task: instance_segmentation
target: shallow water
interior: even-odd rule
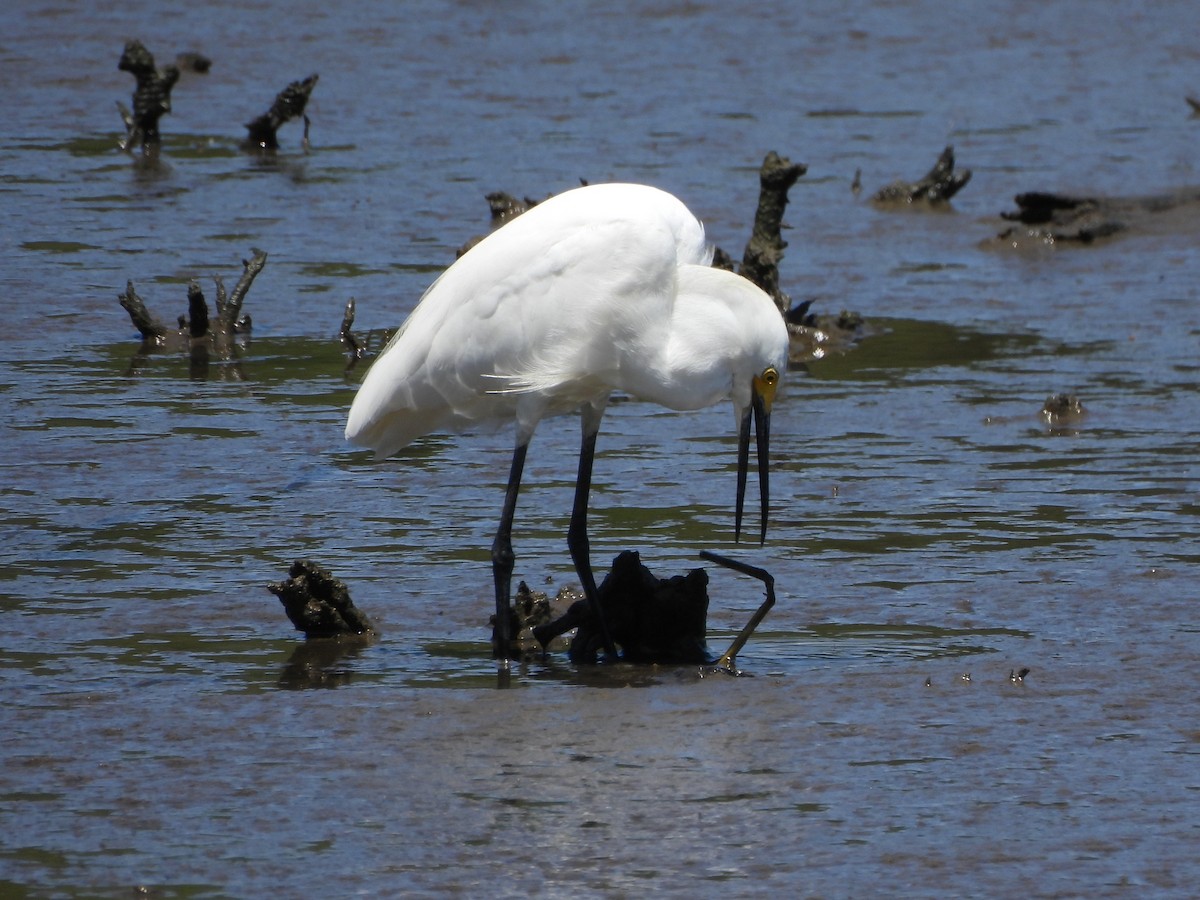
[[[311,4],[199,4],[168,19],[139,1],[109,8],[27,4],[0,12],[5,327],[0,335],[0,602],[6,626],[0,640],[0,894],[16,896],[254,896],[435,894],[654,895],[1188,895],[1199,879],[1195,589],[1199,547],[1197,226],[1187,215],[1093,248],[985,246],[1020,190],[1142,194],[1196,184],[1192,5],[1181,2],[1097,16],[1085,2],[845,5],[649,4],[621,13],[589,4],[362,3],[331,10]],[[732,544],[733,424],[729,408],[674,415],[633,401],[613,403],[601,434],[591,524],[596,567],[630,546],[660,575],[696,567],[700,548],[744,558],[773,572],[780,601],[739,658],[751,678],[705,677],[694,669],[574,669],[562,655],[523,668],[501,692],[488,656],[489,550],[511,449],[506,434],[432,439],[383,465],[345,447],[340,434],[356,381],[334,336],[351,297],[362,329],[393,327],[459,246],[486,227],[485,192],[541,196],[585,180],[645,180],[678,193],[705,221],[716,244],[740,253],[757,198],[757,166],[769,149],[810,165],[793,191],[784,288],[821,311],[858,310],[874,331],[859,347],[790,373],[773,418],[773,523],[766,547]],[[116,298],[129,279],[164,322],[186,311],[186,281],[218,274],[231,286],[252,246],[271,254],[246,303],[255,327],[233,360],[194,377],[184,356],[137,357],[138,340]],[[531,450],[516,534],[517,576],[552,592],[574,579],[564,545],[579,425],[568,419],[544,423]],[[328,564],[384,631],[379,644],[332,658],[303,645],[266,589],[299,556]],[[176,85],[160,165],[136,165],[113,149],[133,80],[115,67],[125,40],[136,35],[166,64],[177,51],[203,50],[215,66]],[[864,196],[894,179],[923,175],[946,143],[975,177],[945,215],[877,211]],[[318,71],[308,154],[296,123],[283,128],[279,158],[262,162],[237,150],[242,129],[285,84]],[[712,570],[710,644],[721,651],[762,598],[757,582]],[[1059,427],[1038,418],[1043,399],[1062,390],[1080,395],[1087,416]]]

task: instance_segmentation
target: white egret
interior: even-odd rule
[[[587,509],[598,426],[613,390],[678,410],[699,409],[731,397],[738,420],[739,436],[735,537],[741,533],[751,420],[755,423],[761,504],[761,540],[765,540],[767,522],[769,417],[776,386],[787,360],[788,337],[784,321],[771,298],[753,283],[731,272],[712,268],[702,226],[679,199],[656,188],[631,184],[600,184],[574,189],[550,198],[495,231],[462,256],[436,280],[368,372],[350,410],[345,438],[385,458],[427,433],[515,423],[516,440],[506,495],[492,553],[496,606],[496,656],[506,668],[510,642],[508,608],[514,559],[510,534],[528,445],[541,418],[581,410],[583,432],[574,504],[566,540],[586,597],[603,629],[608,654],[616,654],[598,606],[587,535]]]

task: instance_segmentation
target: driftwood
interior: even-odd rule
[[[305,641],[295,648],[279,678],[279,686],[292,689],[338,687],[350,681],[353,674],[343,661],[355,656],[378,639],[379,631],[367,616],[355,606],[345,583],[333,576],[329,570],[310,560],[295,560],[285,580],[267,585],[267,589],[278,598],[295,629],[305,634]]]
[[[278,94],[268,111],[246,124],[248,135],[244,146],[257,151],[275,152],[279,148],[277,133],[281,126],[292,119],[302,116],[304,123],[304,135],[302,141],[303,148],[308,150],[310,121],[305,112],[306,106],[312,92],[315,88],[319,78],[316,73],[301,81],[294,81]]]
[[[911,183],[898,181],[879,190],[872,196],[872,201],[879,206],[890,208],[918,205],[934,207],[943,206],[970,181],[971,170],[954,172],[955,162],[953,147],[947,145],[931,170],[919,180]]]
[[[198,280],[190,281],[187,288],[188,312],[178,318],[177,328],[172,329],[162,324],[149,310],[137,292],[132,281],[128,281],[125,292],[117,296],[142,338],[142,343],[131,364],[130,371],[135,371],[151,354],[188,352],[192,378],[207,378],[209,362],[215,357],[220,360],[233,359],[236,353],[235,336],[250,334],[252,327],[251,316],[242,312],[245,297],[255,278],[265,265],[268,256],[265,252],[252,248],[252,258],[243,262],[243,272],[232,292],[227,294],[222,277],[214,275],[215,291],[215,316],[211,316]]]
[[[1001,213],[1001,219],[1021,223],[998,233],[997,240],[1002,243],[1016,245],[1033,243],[1048,244],[1064,243],[1086,245],[1138,228],[1149,227],[1164,214],[1177,211],[1194,213],[1200,209],[1200,188],[1186,188],[1172,193],[1129,197],[1078,197],[1050,192],[1035,191],[1017,195],[1014,199],[1018,209]]]
[[[345,584],[320,565],[309,560],[297,560],[290,566],[288,579],[266,586],[279,599],[289,619],[297,630],[303,632],[308,639],[337,637],[350,635],[371,639],[379,634],[367,616],[355,607]]]
[[[136,79],[136,88],[132,98],[133,108],[132,112],[118,101],[117,105],[126,129],[126,137],[118,143],[123,151],[130,152],[140,146],[144,154],[156,154],[161,141],[158,123],[161,116],[171,111],[170,92],[180,76],[180,68],[170,64],[160,71],[156,68],[153,56],[140,41],[134,40],[127,43],[118,64],[118,69],[130,72]]]

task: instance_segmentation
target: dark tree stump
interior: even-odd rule
[[[308,138],[309,120],[305,113],[306,105],[319,79],[316,73],[301,81],[294,81],[278,94],[269,110],[247,124],[248,136],[245,144],[249,148],[261,151],[273,152],[278,150],[277,130],[284,124],[294,118],[302,117],[305,124],[303,147],[308,148]]]
[[[127,43],[118,65],[119,70],[130,72],[135,77],[137,84],[132,100],[134,108],[132,112],[117,102],[126,128],[126,137],[120,143],[121,149],[130,153],[135,146],[140,146],[144,153],[156,153],[161,141],[158,123],[161,116],[171,111],[170,91],[180,77],[179,67],[170,64],[160,71],[156,69],[153,56],[140,41],[134,40]]]
[[[760,193],[751,237],[746,246],[740,268],[736,266],[731,256],[719,248],[714,251],[713,265],[739,273],[756,284],[773,298],[784,317],[789,331],[789,362],[798,366],[833,352],[844,351],[861,339],[866,330],[866,323],[859,314],[850,311],[820,315],[810,312],[811,299],[792,306],[790,296],[780,288],[779,265],[787,244],[782,238],[783,218],[789,200],[788,191],[806,171],[807,166],[793,163],[771,151],[765,158],[760,170]]]
[[[881,189],[871,198],[877,205],[888,207],[907,206],[922,204],[934,207],[943,206],[970,181],[971,170],[954,172],[955,162],[953,147],[947,145],[931,170],[918,181],[910,183],[898,181]]]
[[[347,635],[370,637],[377,635],[376,630],[366,615],[355,607],[345,584],[332,576],[328,570],[309,560],[296,560],[289,570],[289,578],[280,582],[267,585],[268,589],[279,598],[289,619],[297,630],[304,632],[307,638],[326,638]]]
[[[760,169],[760,192],[751,236],[745,248],[739,274],[753,282],[772,297],[783,314],[789,307],[791,299],[780,290],[778,267],[787,244],[782,238],[783,216],[789,201],[788,191],[807,170],[807,166],[789,160],[772,151],[766,156]]]
[[[706,645],[706,622],[709,598],[707,592],[708,576],[704,569],[694,569],[686,574],[664,579],[657,578],[642,564],[637,551],[624,551],[614,559],[612,569],[598,588],[598,600],[613,640],[621,649],[622,659],[629,662],[672,664],[709,664],[713,659]],[[578,601],[558,620],[532,629],[541,646],[574,627],[578,629],[570,645],[569,657],[575,663],[594,663],[604,651],[603,634],[586,601]]]

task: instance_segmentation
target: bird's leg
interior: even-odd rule
[[[584,434],[581,447],[575,497],[568,533],[568,548],[593,616],[599,624],[606,654],[612,660],[617,660],[617,653],[598,599],[598,593],[590,563],[590,544],[587,532],[588,503],[597,435],[597,428],[589,428],[585,415]]]
[[[528,446],[528,441],[519,443],[514,451],[501,519],[492,547],[492,559],[496,598],[495,641],[494,654],[504,668],[508,665],[511,638],[509,607],[511,579],[515,561],[511,540],[512,525]]]

